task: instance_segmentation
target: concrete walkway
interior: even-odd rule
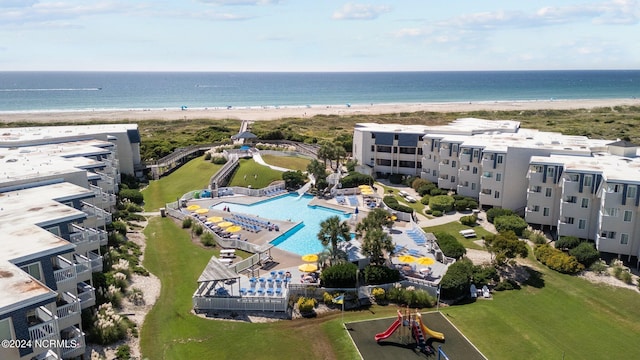
[[[289,171],[293,171],[293,170],[285,168],[267,164],[262,158],[259,152],[257,151],[252,151],[252,155],[255,162],[262,165],[270,167],[270,168],[275,170],[284,172]]]

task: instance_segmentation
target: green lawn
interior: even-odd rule
[[[255,189],[266,187],[274,181],[282,180],[282,172],[278,171],[257,163],[252,159],[240,159],[240,164],[229,182],[229,186],[235,186],[246,187],[250,186]]]
[[[305,172],[309,163],[312,162],[310,158],[299,156],[280,156],[272,155],[266,154],[268,155],[262,155],[263,160],[268,164],[276,166],[282,167],[293,170],[299,170]]]
[[[427,227],[423,228],[424,231],[433,233],[440,232],[444,232],[453,235],[459,241],[467,248],[482,250],[485,248],[473,242],[480,239],[484,236],[491,234],[491,233],[480,226],[470,227],[462,224],[458,221],[454,221],[442,225]],[[477,237],[468,239],[463,236],[458,232],[461,230],[466,230],[469,229],[473,229],[476,233]]]
[[[214,164],[208,161],[204,161],[204,157],[199,157],[190,161],[171,174],[158,180],[153,181],[142,191],[145,201],[144,211],[156,211],[167,203],[175,201],[187,192],[194,190],[207,188],[211,176],[217,172],[222,166]]]
[[[400,204],[413,208],[416,212],[424,216],[425,205],[420,202],[420,198],[418,195],[416,198],[417,201],[415,203],[411,203],[407,201],[399,194],[399,190],[395,188],[386,186],[376,182],[375,186],[383,187],[385,196],[388,195],[393,195],[397,199]]]

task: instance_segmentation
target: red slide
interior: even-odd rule
[[[402,321],[400,317],[399,318],[395,320],[392,324],[385,332],[377,334],[374,338],[376,342],[387,338],[391,336],[401,324],[403,322]]]

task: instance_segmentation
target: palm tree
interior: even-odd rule
[[[394,248],[392,237],[380,228],[375,228],[367,232],[363,239],[361,251],[370,258],[371,265],[380,265],[384,264],[385,259],[383,251],[392,252]]]
[[[332,216],[321,222],[320,226],[321,228],[317,236],[317,237],[321,242],[323,246],[328,247],[330,246],[331,260],[331,264],[332,264],[339,259],[338,242],[341,241],[350,241],[350,228],[346,221],[341,222],[339,216]]]
[[[333,156],[333,144],[328,142],[323,142],[320,147],[317,153],[318,158],[322,159],[324,161],[325,167],[326,169],[327,161],[328,160],[332,160]]]
[[[317,184],[317,182],[322,180],[326,180],[327,174],[326,168],[326,164],[323,165],[322,163],[315,159],[313,159],[307,166],[307,172],[311,174],[315,177]]]
[[[376,228],[382,229],[384,227],[388,227],[392,226],[393,222],[390,218],[389,213],[385,210],[380,208],[376,208],[368,213],[368,214],[356,227],[356,237],[359,239],[363,237],[365,233]]]

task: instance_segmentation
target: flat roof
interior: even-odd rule
[[[0,146],[17,146],[38,142],[51,142],[64,141],[64,139],[81,139],[82,137],[93,138],[99,135],[103,135],[105,140],[107,140],[107,134],[112,133],[125,133],[129,130],[138,130],[138,124],[97,124],[95,125],[50,126],[29,127],[7,128],[0,129]]]
[[[37,303],[44,300],[54,300],[58,294],[33,278],[25,272],[16,266],[7,262],[0,262],[0,295],[0,315],[8,313],[27,306],[31,303]]]

